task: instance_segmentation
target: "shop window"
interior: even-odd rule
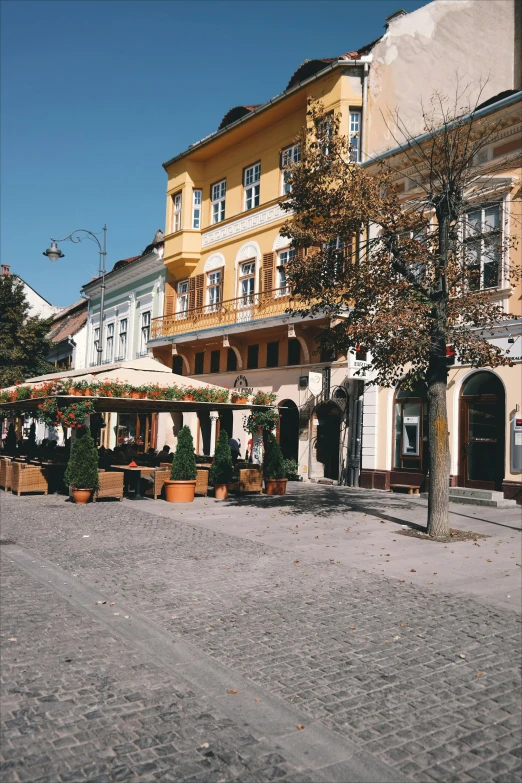
[[[398,389],[395,398],[395,429],[394,452],[394,468],[422,471],[426,467],[427,453],[427,407],[425,387],[421,384],[417,384],[413,389]]]
[[[220,354],[221,354],[220,350],[212,350],[210,357],[210,372],[215,373],[220,373]]]
[[[301,362],[301,346],[299,340],[296,338],[289,338],[288,343],[288,365],[299,365]]]
[[[259,345],[255,344],[256,345],[249,345],[247,349],[247,369],[257,369],[259,365],[258,366],[259,354]]]
[[[279,364],[279,341],[267,343],[267,367],[277,367]]]
[[[227,353],[227,371],[237,371],[237,357],[235,352],[232,348],[228,348]]]
[[[195,354],[195,368],[194,370],[195,374],[203,374],[204,370],[204,352],[199,352]]]

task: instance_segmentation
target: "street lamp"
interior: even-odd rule
[[[103,233],[103,247],[96,234],[85,229],[76,229],[64,238],[57,240],[51,237],[51,246],[43,253],[52,263],[64,257],[64,253],[58,248],[58,243],[69,240],[74,243],[79,243],[81,240],[80,233],[84,233],[94,240],[98,246],[100,259],[99,262],[99,275],[101,279],[100,321],[100,334],[97,347],[97,364],[101,364],[103,352],[103,327],[105,288],[106,260],[106,236],[107,228],[105,224],[102,229]]]

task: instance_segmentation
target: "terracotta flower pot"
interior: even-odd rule
[[[83,396],[92,396],[92,391],[89,389],[85,389],[83,392]]]
[[[196,480],[188,481],[182,481],[168,480],[164,482],[165,490],[165,497],[168,502],[175,502],[186,503],[194,501],[196,484]]]
[[[194,396],[190,394],[186,394],[183,396],[183,400],[186,401],[194,401]]]
[[[221,500],[226,500],[228,497],[228,489],[227,484],[214,484],[214,495],[216,499]]]
[[[281,479],[273,479],[265,478],[265,494],[270,495],[285,495],[286,493],[287,478]]]
[[[235,397],[237,398],[232,398],[232,403],[242,404],[246,404],[248,401],[248,399],[244,397]]]
[[[135,391],[131,391],[130,394],[130,398],[135,399],[139,399],[140,397],[140,392]]]
[[[145,392],[139,392],[139,398],[144,399],[146,399],[147,395],[147,393]]]
[[[92,489],[80,489],[72,488],[72,495],[73,499],[76,504],[84,505],[88,503],[91,498],[92,494]]]

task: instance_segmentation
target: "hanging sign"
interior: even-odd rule
[[[309,389],[312,395],[317,396],[322,391],[323,383],[323,373],[310,371],[308,381],[309,379]]]

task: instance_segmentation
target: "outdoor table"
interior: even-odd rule
[[[136,485],[136,489],[134,499],[139,500],[143,499],[143,497],[140,493],[140,483],[142,475],[149,475],[155,471],[156,467],[138,466],[135,467],[127,465],[111,465],[111,470],[116,470],[137,474],[135,477]],[[127,477],[124,482],[127,483]]]

